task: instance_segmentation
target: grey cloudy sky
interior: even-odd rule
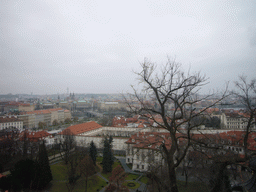
[[[65,93],[68,87],[71,92],[80,93],[117,93],[129,91],[130,85],[136,83],[132,70],[138,71],[140,67],[139,63],[146,57],[155,62],[162,63],[166,60],[166,56],[174,57],[183,64],[184,69],[190,66],[192,70],[200,71],[210,78],[211,84],[207,87],[212,88],[224,85],[224,81],[234,81],[238,75],[244,74],[251,78],[255,78],[256,64],[256,4],[254,0],[157,0],[144,0],[134,1],[110,0],[106,1],[88,0],[2,0],[0,8],[0,57],[1,69],[0,94],[13,93],[31,93],[38,94]]]

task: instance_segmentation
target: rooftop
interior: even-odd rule
[[[67,135],[77,135],[93,130],[103,127],[97,123],[93,121],[90,122],[82,123],[83,124],[78,124],[70,126],[61,132],[60,134]]]

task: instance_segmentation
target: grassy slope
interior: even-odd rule
[[[131,181],[126,181],[128,182],[124,182],[123,185],[128,187],[130,189],[136,189],[141,186],[140,185],[140,184],[134,181],[129,182]],[[133,183],[136,185],[133,187],[128,186],[128,183]]]
[[[50,191],[63,192],[68,191],[67,188],[66,184],[67,180],[67,171],[66,167],[64,163],[56,163],[58,164],[51,165],[52,174],[53,176],[53,180],[51,183]],[[88,184],[88,192],[94,192],[98,190],[96,189],[100,189],[105,186],[106,186],[106,182],[98,176],[95,175],[89,179]],[[84,191],[85,187],[85,178],[83,177],[81,177],[78,181],[76,186],[74,190],[75,191],[79,192],[80,191]]]
[[[102,189],[102,185],[104,187],[106,186],[106,182],[102,179],[96,175],[95,175],[89,179],[88,182],[87,191],[90,192],[94,192],[98,190],[96,189]],[[50,189],[50,191],[59,192],[65,192],[69,190],[67,190],[66,181],[52,181],[52,185]],[[84,192],[85,190],[85,180],[86,179],[82,178],[78,180],[77,184],[74,189],[74,191],[79,192]]]
[[[139,176],[140,175],[130,174],[128,176],[127,174],[126,180],[136,180]]]
[[[51,182],[50,191],[63,192],[67,191],[66,183],[67,181],[67,171],[66,167],[64,163],[56,163],[58,164],[51,165],[51,168],[53,177],[53,181]],[[179,190],[181,192],[203,192],[207,191],[207,186],[201,183],[191,182],[188,183],[188,187],[185,187],[185,182],[179,181],[178,180],[178,184]],[[104,187],[107,185],[105,181],[99,177],[95,175],[89,179],[88,184],[88,191],[94,192],[98,190],[96,189],[101,189],[103,185]],[[81,177],[78,181],[76,186],[74,190],[75,191],[79,192],[80,191],[84,191],[85,185],[85,181],[84,177]],[[136,179],[137,175],[129,174],[126,179],[127,180],[131,180]],[[140,180],[141,182],[146,183],[148,179],[148,178],[144,176]],[[110,177],[111,173],[105,174],[101,174],[108,179]],[[118,161],[115,161],[113,168],[120,164]]]

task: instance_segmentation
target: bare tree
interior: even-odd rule
[[[229,140],[232,140],[232,144],[236,143],[243,147],[244,155],[245,156],[241,156],[234,152],[226,149],[227,154],[225,156],[219,155],[212,155],[211,159],[213,160],[214,164],[213,173],[210,174],[212,178],[211,182],[212,184],[212,191],[225,191],[230,190],[227,185],[228,181],[227,177],[232,177],[234,181],[238,176],[237,167],[248,169],[245,163],[249,160],[253,154],[248,148],[249,146],[249,142],[251,138],[250,134],[254,131],[255,133],[254,125],[255,127],[256,109],[256,79],[248,81],[246,76],[240,76],[238,81],[234,81],[236,89],[231,93],[237,97],[238,101],[242,104],[245,109],[245,117],[243,118],[244,130],[243,136],[239,139],[235,135]],[[225,145],[228,146],[229,144],[222,144],[221,148],[225,148]],[[233,169],[228,170],[227,167],[233,167]],[[226,143],[225,142],[222,138],[222,142]],[[244,178],[239,178],[242,180]]]
[[[244,132],[241,144],[241,148],[242,146],[244,150],[244,157],[237,156],[233,155],[229,157],[225,157],[225,159],[221,158],[216,158],[214,163],[218,163],[218,167],[214,170],[218,170],[216,175],[218,177],[214,178],[215,182],[212,191],[216,191],[217,190],[219,191],[224,188],[225,190],[221,191],[225,191],[227,190],[225,188],[225,184],[223,184],[221,180],[225,179],[223,176],[225,172],[228,173],[227,168],[228,166],[241,167],[241,163],[244,168],[247,168],[244,163],[244,162],[248,161],[251,157],[251,155],[255,155],[248,150],[249,144],[248,142],[252,131],[255,124],[256,112],[256,79],[254,79],[249,82],[248,82],[246,77],[244,76],[240,76],[238,81],[235,81],[235,85],[236,89],[232,92],[238,99],[241,102],[245,109],[245,116],[246,116],[243,121],[243,124],[245,124]],[[238,173],[234,171],[233,178],[236,179]]]
[[[164,165],[160,163],[153,163],[155,164],[151,164],[148,172],[147,173],[147,177],[149,178],[148,185],[148,190],[151,192],[155,192],[168,191],[169,189],[170,188],[166,185],[169,184],[168,173],[168,168]]]
[[[249,158],[248,157],[248,139],[250,132],[251,134],[252,129],[255,124],[256,116],[256,79],[254,79],[249,82],[247,81],[247,77],[245,76],[240,76],[238,81],[235,82],[236,90],[234,91],[233,92],[234,95],[238,97],[241,103],[242,103],[246,110],[246,113],[248,116],[245,122],[242,123],[246,123],[244,140],[243,143],[245,155],[245,159]]]
[[[110,185],[114,185],[116,187],[116,191],[121,192],[125,192],[129,191],[128,187],[124,186],[123,183],[125,180],[126,176],[127,176],[125,172],[121,166],[122,165],[119,165],[113,169],[111,176],[109,179]]]
[[[18,130],[14,129],[9,131],[5,130],[1,130],[0,133],[0,172],[3,172],[9,170],[15,163],[21,159],[22,153],[22,147],[20,147],[19,138],[19,134]]]
[[[79,165],[79,168],[80,174],[84,176],[85,178],[85,192],[87,192],[87,188],[88,178],[96,172],[95,166],[90,156],[88,155],[86,155],[81,161]]]
[[[192,130],[197,128],[201,125],[192,122],[194,118],[197,118],[204,115],[204,112],[209,108],[215,105],[225,97],[226,91],[210,105],[201,110],[196,110],[194,106],[196,103],[209,98],[213,98],[213,94],[202,97],[198,96],[199,91],[204,85],[208,83],[208,79],[199,72],[191,74],[190,72],[184,73],[181,68],[181,64],[175,62],[168,58],[166,64],[159,70],[156,65],[146,60],[141,64],[142,70],[141,72],[136,73],[141,84],[143,84],[142,95],[134,88],[134,93],[131,97],[126,99],[132,113],[148,116],[160,127],[166,129],[170,133],[171,141],[171,147],[167,148],[163,142],[162,146],[168,167],[169,185],[167,188],[172,192],[177,192],[178,190],[176,179],[176,169],[184,159],[192,143]],[[179,139],[187,140],[183,146],[179,145]],[[157,121],[156,116],[160,116],[161,121]],[[170,113],[169,106],[172,106],[172,110]]]
[[[77,183],[77,182],[81,175],[80,174],[78,168],[79,170],[79,164],[80,162],[79,155],[78,153],[74,153],[69,157],[67,165],[67,171],[68,181],[66,183],[67,188],[69,192],[72,192],[74,189]]]
[[[72,151],[75,149],[76,145],[75,139],[74,136],[69,129],[65,129],[67,130],[64,130],[62,134],[59,137],[59,142],[58,140],[60,147],[61,154],[60,152],[60,154],[65,163],[65,164],[69,164],[68,163],[72,154]]]
[[[76,149],[70,153],[68,158],[67,161],[67,172],[68,180],[66,183],[66,184],[68,191],[72,192],[74,189],[76,185],[79,178],[83,175],[86,177],[87,177],[86,180],[88,179],[89,173],[93,168],[94,170],[94,165],[93,167],[89,167],[90,165],[88,164],[87,166],[88,161],[87,163],[86,160],[82,160],[85,158],[86,153],[86,149],[84,148],[77,148],[76,146]],[[94,164],[92,163],[91,163],[92,165]]]

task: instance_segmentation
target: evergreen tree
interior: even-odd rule
[[[108,141],[109,141],[110,146],[111,145],[113,141],[113,137],[111,136],[110,136]]]
[[[35,161],[28,159],[24,159],[26,160],[21,160],[15,164],[13,169],[11,171],[11,189],[14,191],[26,190],[31,189],[31,185],[35,184],[34,183],[34,179],[36,174],[36,170],[37,165]]]
[[[27,130],[24,131],[23,146],[23,158],[26,159],[27,157],[28,144],[27,135]]]
[[[36,171],[36,179],[35,177],[36,182],[34,182],[34,188],[37,189],[41,189],[45,188],[52,179],[52,175],[49,163],[47,151],[45,145],[44,141],[39,147],[38,162],[38,167]]]
[[[112,166],[114,162],[114,159],[111,148],[111,144],[112,140],[110,139],[105,138],[104,142],[103,157],[103,162],[102,160],[103,168],[103,172],[108,173],[106,172],[111,172],[112,170]]]
[[[96,165],[97,153],[97,149],[93,141],[91,141],[90,146],[89,153],[94,165]]]
[[[114,163],[114,159],[115,161],[114,156],[114,155],[112,151],[112,146],[113,138],[110,134],[109,141],[108,139],[110,149],[111,161],[111,165],[115,164]],[[112,172],[112,169],[111,170]]]

